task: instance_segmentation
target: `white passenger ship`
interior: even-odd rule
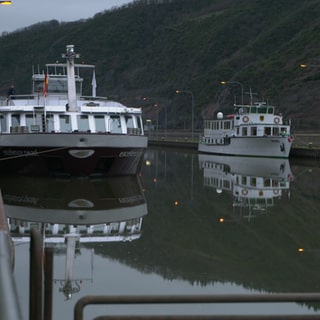
[[[33,89],[31,94],[25,95],[11,95],[6,98],[0,98],[0,170],[4,172],[12,172],[22,174],[42,175],[55,174],[78,175],[104,175],[108,176],[136,174],[140,169],[144,151],[147,146],[147,138],[144,134],[141,108],[127,107],[120,103],[96,96],[95,65],[75,64],[75,59],[80,56],[74,52],[74,45],[68,45],[64,55],[66,63],[47,64],[45,72],[37,72],[32,75]],[[80,77],[80,69],[83,73],[85,69],[93,72],[90,78],[92,89],[92,96],[82,96],[83,78]]]
[[[290,184],[293,180],[293,177],[288,159],[275,159],[256,157],[245,157],[223,156],[203,154],[199,154],[199,167],[203,170],[204,182],[205,187],[215,188],[216,193],[229,192],[233,195],[233,200],[231,213],[237,215],[234,217],[244,217],[248,219],[267,212],[275,205],[275,201],[281,199],[286,195],[290,196]],[[222,219],[226,218],[223,215]]]
[[[275,108],[264,103],[257,103],[250,105],[236,105],[234,114],[224,116],[223,113],[219,112],[216,120],[205,120],[204,125],[204,132],[200,139],[198,147],[198,151],[204,153],[245,156],[284,158],[288,158],[289,156],[293,141],[293,137],[290,132],[290,124],[285,124],[282,115],[275,113]]]

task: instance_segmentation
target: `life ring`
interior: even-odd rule
[[[243,120],[244,123],[247,123],[249,121],[249,117],[248,116],[244,116],[242,120]]]
[[[288,138],[288,142],[290,142],[290,144],[293,140],[294,139],[293,136],[289,136]]]
[[[279,124],[280,120],[280,118],[279,117],[275,117],[274,119],[274,123],[277,124]]]
[[[246,195],[245,196],[248,194],[248,190],[247,189],[243,189],[242,191],[242,195]]]

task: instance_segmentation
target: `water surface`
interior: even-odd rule
[[[206,156],[169,150],[150,149],[146,153],[140,176],[97,180],[77,179],[8,179],[3,177],[0,182],[6,211],[10,218],[12,232],[15,241],[16,259],[14,274],[23,313],[28,320],[29,256],[28,234],[32,226],[38,226],[45,238],[45,246],[54,246],[53,319],[73,319],[73,306],[79,298],[88,295],[228,294],[243,293],[318,292],[320,284],[319,268],[320,264],[320,243],[319,184],[320,170],[316,161],[283,160]],[[180,313],[185,314],[211,313],[224,314],[251,314],[262,313],[297,314],[318,312],[318,304],[287,304],[201,305],[197,306],[107,307],[85,307],[85,320],[110,313],[124,314],[136,312],[144,314]]]

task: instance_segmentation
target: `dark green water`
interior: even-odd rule
[[[139,177],[88,181],[84,179],[63,180],[23,179],[4,179],[0,181],[6,210],[11,218],[12,232],[15,237],[16,258],[15,277],[23,311],[27,320],[28,296],[28,265],[29,254],[28,231],[32,225],[46,230],[46,246],[55,246],[53,293],[53,319],[72,319],[74,305],[79,298],[86,295],[199,294],[318,292],[320,284],[319,268],[320,264],[320,212],[319,207],[320,171],[318,162],[302,160],[274,160],[204,156],[193,153],[160,149],[146,151],[144,164]],[[137,308],[127,307],[86,307],[85,312],[86,319],[91,319],[95,316],[112,313],[185,313],[250,314],[263,313],[296,314],[317,312],[318,306],[314,304],[261,304],[200,306],[152,307]],[[67,248],[66,234],[77,234],[74,251]]]

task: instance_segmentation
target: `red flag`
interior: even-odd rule
[[[46,71],[44,81],[43,91],[43,95],[45,96],[47,95],[48,81],[48,74]]]

